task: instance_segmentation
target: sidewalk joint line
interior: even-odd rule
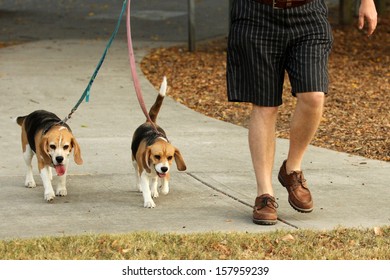
[[[244,201],[225,192],[221,190],[206,182],[197,176],[189,172],[186,172],[186,174],[187,174],[204,185],[226,196],[240,203],[253,209],[253,206]],[[296,229],[299,229],[299,227],[279,217],[278,216],[278,220],[283,223]]]

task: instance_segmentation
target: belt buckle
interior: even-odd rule
[[[279,7],[276,7],[277,1],[278,0],[273,0],[272,3],[272,8],[275,9],[283,9]]]

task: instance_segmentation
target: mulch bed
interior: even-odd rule
[[[390,17],[381,19],[374,35],[369,38],[353,26],[345,27],[334,26],[333,33],[335,39],[329,64],[330,88],[326,101],[324,116],[318,131],[312,142],[313,145],[378,160],[390,161],[390,113],[389,109],[390,87]],[[250,104],[227,102],[225,73],[226,69],[226,37],[215,40],[198,44],[196,52],[188,52],[186,46],[179,46],[155,49],[142,60],[141,67],[143,72],[157,89],[166,74],[170,88],[168,96],[194,110],[214,118],[241,126],[247,127],[251,108]],[[284,138],[289,138],[289,124],[296,100],[291,95],[290,85],[287,78],[284,88],[284,104],[280,106],[277,127],[277,137]]]

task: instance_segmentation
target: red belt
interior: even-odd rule
[[[264,4],[272,6],[275,9],[284,9],[296,7],[306,4],[312,1],[313,0],[253,0],[255,1]]]

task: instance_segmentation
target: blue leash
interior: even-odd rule
[[[72,109],[68,116],[64,118],[63,123],[67,122],[71,117],[71,116],[77,109],[84,99],[85,99],[86,102],[89,102],[90,92],[90,90],[95,79],[105,59],[107,53],[112,43],[115,38],[120,26],[121,20],[124,12],[126,8],[127,0],[123,1],[122,9],[117,22],[115,29],[112,34],[107,44],[104,52],[87,86],[82,95],[76,104]]]

